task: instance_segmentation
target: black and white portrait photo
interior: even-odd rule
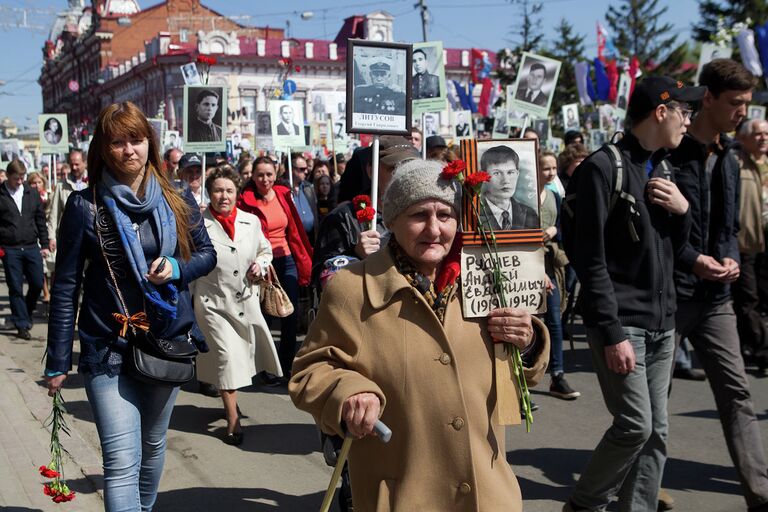
[[[535,117],[542,118],[547,117],[557,81],[561,65],[559,61],[526,52],[522,57],[516,82],[512,88],[508,88],[507,108],[521,112],[530,114]]]
[[[539,137],[540,142],[542,143],[548,139],[550,134],[550,124],[549,119],[534,119],[531,123],[531,127],[535,130]]]
[[[40,151],[43,154],[55,154],[67,152],[68,148],[68,137],[67,114],[52,114],[43,114],[38,116]]]
[[[708,42],[701,45],[701,52],[696,75],[694,81],[695,85],[699,85],[699,79],[702,67],[714,59],[725,58],[731,58],[733,51],[730,45],[725,46],[721,46],[717,44]]]
[[[509,116],[507,110],[503,107],[497,107],[494,111],[494,116],[491,135],[491,139],[505,139],[509,138]]]
[[[748,113],[747,118],[754,120],[764,120],[766,117],[766,107],[757,105],[750,105],[748,108]]]
[[[165,138],[163,146],[165,150],[173,148],[176,149],[182,149],[182,141],[178,131],[174,130],[167,130],[165,133]]]
[[[187,151],[224,151],[226,147],[225,140],[227,116],[226,107],[227,103],[226,88],[221,86],[186,86],[184,99],[185,141],[185,147]]]
[[[423,113],[423,124],[422,128],[424,138],[431,136],[439,135],[440,122],[438,113]]]
[[[200,77],[196,64],[193,62],[180,66],[182,73],[185,85],[202,85]]]
[[[480,220],[496,230],[538,229],[540,225],[538,209],[538,201],[536,141],[531,139],[481,141],[477,143],[478,168],[490,174],[490,181],[483,184],[481,199]]]
[[[270,112],[255,112],[255,132],[257,136],[271,136],[271,131]]]
[[[453,111],[451,114],[453,131],[454,135],[457,140],[468,139],[473,138],[472,116],[470,110],[463,110],[459,111]]]
[[[310,91],[310,99],[312,114],[312,121],[325,122],[330,115],[335,120],[346,115],[346,92],[342,91]]]
[[[269,105],[270,111],[271,127],[271,131],[275,147],[282,148],[306,146],[303,106],[301,101],[272,100]]]
[[[620,77],[617,89],[616,108],[620,110],[625,113],[627,109],[629,102],[631,79],[630,75],[627,73],[623,73]]]
[[[566,131],[573,130],[580,130],[579,111],[579,103],[573,103],[562,106],[562,110],[563,122],[563,126]]]
[[[446,103],[447,93],[445,81],[445,74],[443,57],[444,55],[442,42],[426,42],[413,44],[413,56],[411,85],[414,116],[426,112],[438,112],[446,109]]]
[[[411,84],[411,45],[392,43],[377,43],[369,41],[349,40],[347,60],[347,130],[351,133],[409,134],[411,122],[411,106],[410,102]]]
[[[0,162],[4,162],[6,164],[10,162],[15,158],[19,158],[20,154],[20,145],[18,139],[6,139],[4,140],[0,140]],[[1,168],[5,168],[4,164]]]
[[[594,151],[598,149],[604,145],[607,139],[605,131],[598,129],[593,129],[589,131],[590,136],[589,141],[590,150]]]

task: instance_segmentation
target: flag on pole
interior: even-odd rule
[[[598,21],[597,24],[598,58],[602,61],[609,59],[614,59],[618,57],[618,52],[616,48],[612,37],[609,30]]]
[[[456,92],[458,96],[461,107],[465,110],[470,110],[474,113],[478,112],[477,106],[474,102],[472,95],[474,87],[474,84],[470,83],[469,86],[469,94],[463,85],[454,79],[453,82]]]
[[[764,72],[768,69],[768,21],[764,25],[760,26],[761,25],[756,26],[755,30],[755,34],[756,38],[762,65]]]
[[[591,79],[589,77],[589,63],[583,61],[575,64],[574,68],[577,88],[580,102],[582,106],[592,104],[592,98],[588,91],[590,88],[594,89]]]
[[[618,88],[619,76],[616,60],[613,59],[607,62],[606,69],[606,73],[609,80],[609,89],[608,100],[612,103],[616,103],[618,93],[617,92]]]
[[[763,69],[755,45],[755,41],[754,32],[749,29],[743,29],[736,37],[738,42],[743,64],[754,76],[763,76]]]
[[[597,98],[603,101],[607,101],[609,96],[610,88],[610,81],[607,75],[605,67],[599,57],[594,59],[595,75],[597,86]]]

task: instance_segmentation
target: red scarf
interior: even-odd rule
[[[234,241],[235,233],[235,222],[238,208],[234,207],[227,217],[221,214],[209,206],[209,210],[213,217],[219,222],[226,233],[230,239]]]

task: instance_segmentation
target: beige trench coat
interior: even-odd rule
[[[246,276],[248,269],[253,262],[258,262],[263,270],[272,262],[272,248],[262,232],[260,221],[255,215],[239,210],[235,222],[235,240],[231,240],[217,220],[206,210],[203,215],[203,221],[217,254],[217,266],[213,271],[191,283],[190,288],[193,298],[196,319],[211,351],[198,356],[198,380],[215,384],[222,389],[236,389],[250,385],[254,375],[262,370],[281,376],[280,367],[273,340],[261,310],[258,285],[250,285]]]
[[[363,512],[406,511],[514,512],[522,510],[521,492],[506,458],[504,431],[494,420],[495,396],[493,350],[484,319],[463,319],[458,295],[449,300],[444,327],[425,301],[395,268],[389,250],[384,250],[338,273],[325,291],[316,320],[294,362],[289,391],[296,406],[311,413],[323,431],[339,433],[343,400],[355,394],[369,391],[378,395],[384,408],[381,418],[394,432],[388,445],[370,436],[353,443],[349,459],[355,509]],[[541,322],[534,318],[537,335],[535,361],[525,375],[533,386],[546,370],[549,354],[549,335]],[[516,434],[526,436],[521,427]]]

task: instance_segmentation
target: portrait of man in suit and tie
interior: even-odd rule
[[[0,161],[5,162],[10,162],[19,156],[18,153],[18,144],[16,141],[8,140],[2,142],[2,149],[0,152]]]
[[[495,145],[484,151],[480,157],[480,168],[486,171],[490,176],[490,181],[483,183],[480,221],[486,223],[496,230],[535,229],[540,227],[538,211],[515,198],[516,193],[521,183],[521,172],[536,174],[535,163],[533,169],[520,169],[521,159],[517,152],[507,145]],[[529,144],[532,148],[535,154],[535,144]],[[534,177],[533,185],[537,184]]]
[[[429,72],[430,62],[427,55],[427,50],[431,50],[431,48],[427,49],[420,48],[413,51],[412,100],[431,98],[435,98],[440,96],[440,81],[438,76]]]
[[[530,67],[526,78],[524,87],[518,87],[516,99],[539,106],[546,106],[548,101],[548,94],[543,91],[542,88],[546,80],[546,67],[541,62],[534,62]]]
[[[294,113],[293,108],[289,105],[282,105],[279,110],[280,118],[280,122],[277,127],[277,131],[278,135],[299,135],[300,131],[299,126],[293,122],[294,118]]]

